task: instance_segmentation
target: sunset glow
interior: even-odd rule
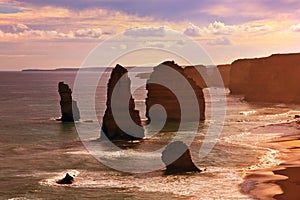
[[[230,63],[238,58],[249,57],[267,56],[274,53],[288,53],[300,51],[300,1],[290,0],[271,1],[267,0],[251,1],[224,0],[218,1],[203,0],[199,1],[191,0],[186,1],[168,0],[162,2],[157,0],[145,1],[126,1],[68,0],[64,1],[32,0],[1,0],[0,5],[0,55],[1,61],[0,70],[18,70],[28,68],[42,68],[79,67],[89,52],[99,43],[120,33],[128,31],[134,28],[145,28],[141,34],[153,33],[145,29],[153,30],[165,27],[171,28],[197,41],[209,54],[215,64]]]

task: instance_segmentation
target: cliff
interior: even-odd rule
[[[147,82],[146,87],[148,91],[146,101],[146,116],[149,121],[154,120],[161,120],[166,118],[166,122],[172,122],[175,124],[179,124],[181,120],[181,116],[185,121],[201,121],[205,119],[205,105],[204,96],[201,88],[190,78],[184,73],[184,69],[176,64],[172,61],[167,61],[155,67],[153,72]],[[155,104],[159,104],[166,110],[167,117],[163,115],[155,105]],[[199,109],[198,116],[196,116],[195,108],[198,103]],[[183,115],[183,113],[188,113],[188,115]],[[188,90],[192,89],[193,91]],[[150,107],[155,106],[152,108]]]
[[[300,67],[300,53],[296,53],[294,54],[275,54],[265,58],[243,59],[236,60],[231,64],[230,81],[229,88],[232,94],[241,94],[245,95],[245,100],[258,102],[295,103],[299,103],[300,101],[299,79]]]
[[[101,138],[105,135],[108,139],[113,140],[131,140],[140,139],[144,137],[144,130],[141,125],[141,120],[139,115],[139,111],[135,110],[135,105],[134,100],[132,97],[130,89],[131,85],[131,81],[128,76],[128,72],[125,68],[120,65],[116,65],[111,74],[107,87],[107,97],[106,108],[104,116],[102,125]]]
[[[202,88],[211,87],[227,87],[229,86],[230,74],[230,69],[231,65],[226,65],[208,66],[198,65],[196,66],[187,66],[184,68],[184,72],[188,77],[193,79],[196,83],[196,84]],[[206,80],[203,80],[205,76]]]

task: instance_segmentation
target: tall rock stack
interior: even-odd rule
[[[77,102],[72,99],[72,92],[69,86],[63,82],[59,82],[58,87],[58,91],[59,93],[61,98],[60,103],[62,116],[60,120],[64,122],[71,122],[78,121],[80,118],[80,113],[77,104]]]
[[[201,121],[205,119],[205,103],[202,88],[198,86],[195,82],[185,74],[183,68],[178,65],[173,61],[167,61],[155,67],[153,72],[147,82],[146,88],[148,92],[146,100],[146,116],[149,121],[158,120],[164,120],[165,116],[159,111],[154,109],[159,108],[157,107],[150,108],[156,104],[161,105],[165,109],[167,116],[166,123],[171,122],[174,124],[179,124],[181,119],[182,111],[181,109],[185,109],[191,115],[187,116],[183,116],[185,121]],[[195,102],[195,99],[198,104],[199,110],[197,120],[194,114],[197,106],[190,102]],[[190,88],[194,89],[194,96],[187,97],[185,96]],[[183,84],[184,78],[190,86],[188,89],[185,84]],[[182,98],[179,100],[175,94],[179,94]],[[176,73],[173,73],[175,69]],[[184,106],[181,108],[180,105]],[[163,84],[156,84],[161,83]]]
[[[105,114],[104,114],[102,126],[101,139],[105,135],[108,139],[113,140],[131,140],[142,139],[144,136],[144,130],[141,124],[141,120],[139,115],[139,111],[135,110],[135,105],[134,100],[132,97],[130,89],[131,85],[131,81],[128,76],[128,72],[125,68],[120,65],[116,65],[111,74],[107,87],[107,98]]]

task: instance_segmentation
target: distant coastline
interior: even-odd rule
[[[24,69],[20,71],[25,72],[76,72],[80,70],[81,71],[89,71],[93,72],[98,71],[104,72],[102,71],[109,71],[109,72],[114,68],[112,67],[86,67],[82,68],[65,68],[47,69]],[[150,67],[125,67],[129,70],[134,68],[136,72],[137,71],[142,71],[146,69],[153,68],[149,66]],[[139,69],[141,70],[136,70]]]

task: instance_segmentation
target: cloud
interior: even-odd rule
[[[295,24],[291,26],[290,25],[290,30],[294,32],[300,32],[300,23],[296,24]]]
[[[271,26],[270,26],[266,24],[250,24],[232,25],[228,25],[222,22],[218,21],[213,21],[215,22],[211,23],[207,26],[200,27],[191,23],[188,26],[184,31],[185,35],[193,37],[209,35],[231,35],[241,33],[255,33],[266,32],[272,30]]]
[[[74,32],[74,36],[77,37],[93,38],[99,38],[102,34],[102,30],[101,28],[89,29],[91,28],[88,28],[84,29],[79,29]]]
[[[219,38],[212,40],[208,41],[207,44],[208,45],[214,46],[219,45],[230,45],[232,44],[230,40],[226,37],[221,37],[223,38]]]
[[[195,25],[191,23],[189,25],[184,31],[184,34],[188,36],[194,37],[203,35],[207,35],[211,34],[216,35],[228,35],[236,31],[237,27],[238,26],[230,25],[226,25],[222,22],[216,21],[214,22],[209,24],[208,26],[204,27],[200,27]]]
[[[258,25],[246,25],[240,26],[240,28],[242,31],[249,32],[264,32],[271,31],[272,29],[272,27],[270,25],[266,24],[262,24]]]
[[[217,21],[214,22],[209,24],[205,31],[215,34],[225,34],[227,35],[233,32],[234,30],[235,32],[236,26],[230,25],[225,25],[224,23]]]
[[[178,19],[178,16],[183,16],[200,6],[204,4],[208,4],[210,0],[202,0],[198,1],[190,0],[186,0],[184,3],[180,0],[166,0],[162,1],[156,0],[143,1],[129,0],[124,1],[124,0],[88,0],[51,0],[15,0],[25,6],[26,5],[37,6],[41,7],[45,6],[62,7],[67,8],[73,10],[82,10],[96,8],[100,8],[123,12],[132,15],[136,15],[141,17],[150,16],[155,18],[164,19]],[[176,13],[176,15],[173,14]]]
[[[0,29],[0,38],[5,39],[29,39],[33,40],[44,39],[50,40],[57,39],[83,39],[81,38],[90,39],[97,39],[103,35],[104,34],[111,34],[109,33],[103,33],[101,28],[85,28],[67,31],[63,32],[55,30],[51,30],[33,29],[29,28],[27,25],[23,24],[16,24],[14,25],[8,26],[4,26],[4,28]]]
[[[125,30],[124,35],[134,37],[161,37],[165,36],[165,31],[166,31],[164,26],[160,26],[162,27],[138,27],[130,28]]]
[[[16,13],[23,12],[23,11],[13,6],[0,4],[0,14],[12,14]]]
[[[191,23],[190,23],[188,27],[184,30],[184,34],[188,36],[193,37],[200,36],[201,34],[201,30],[202,32],[201,28]]]
[[[251,1],[229,0],[222,0],[216,1],[212,0],[212,2],[201,8],[199,12],[204,15],[213,16],[217,19],[222,19],[232,23],[241,22],[246,22],[258,20],[270,19],[274,19],[284,15],[288,15],[289,16],[297,19],[298,17],[297,11],[300,6],[300,1],[292,0],[281,0],[273,1],[269,0]]]
[[[12,30],[13,28],[14,32],[22,32],[29,29],[29,27],[27,25],[23,24],[15,24],[17,25],[12,25]]]
[[[248,22],[254,20],[267,19],[265,18],[271,19],[279,15],[286,14],[294,16],[294,18],[299,18],[295,11],[300,7],[300,1],[292,0],[281,0],[273,1],[269,0],[251,1],[229,0],[187,0],[183,2],[182,0],[166,0],[162,1],[156,0],[139,0],[141,1],[133,0],[72,0],[14,0],[20,5],[25,7],[28,6],[43,7],[47,6],[56,7],[61,7],[78,11],[101,8],[102,9],[106,9],[112,11],[119,11],[133,16],[146,17],[151,17],[155,19],[166,20],[170,20],[175,22],[188,20],[197,23],[201,23],[214,20],[221,20],[232,23],[243,22]]]

